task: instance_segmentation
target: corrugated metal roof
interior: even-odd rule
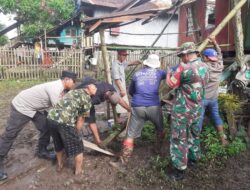
[[[83,21],[86,27],[85,34],[92,34],[99,31],[101,29],[116,27],[122,25],[128,24],[139,20],[143,20],[146,22],[153,18],[158,17],[161,13],[165,12],[169,12],[175,7],[177,8],[181,6],[195,2],[197,0],[172,0],[174,1],[168,0],[149,0],[151,1],[145,0],[123,0],[123,4],[119,4],[119,8],[107,15],[84,19]],[[98,0],[98,3],[102,4],[112,3],[118,4],[116,0],[107,1],[103,0],[102,2]],[[90,1],[93,3],[97,3],[97,0],[82,0],[85,1]]]
[[[183,0],[181,4],[182,5],[189,4],[194,2],[198,0]]]
[[[82,0],[83,3],[87,3],[93,5],[108,7],[117,8],[121,6],[126,3],[130,2],[132,0]]]

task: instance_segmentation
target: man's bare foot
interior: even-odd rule
[[[76,169],[75,171],[75,175],[81,175],[83,172],[83,170],[81,169]]]
[[[60,164],[58,164],[56,170],[57,172],[61,172],[63,169],[63,164],[58,165]]]

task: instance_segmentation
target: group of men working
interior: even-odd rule
[[[75,85],[76,74],[69,71],[64,71],[60,80],[38,85],[23,91],[12,100],[10,116],[5,131],[0,138],[0,180],[7,179],[7,174],[4,170],[4,159],[7,155],[16,137],[28,121],[32,121],[40,132],[38,147],[37,156],[41,158],[52,159],[57,158],[57,171],[61,171],[63,167],[63,155],[74,156],[75,160],[75,175],[82,174],[83,150],[83,145],[80,132],[86,119],[93,133],[96,142],[100,147],[102,143],[99,135],[96,123],[94,106],[106,100],[110,101],[112,105],[119,105],[123,108],[117,107],[117,114],[125,113],[122,108],[131,113],[122,150],[118,162],[109,162],[114,166],[118,168],[124,167],[129,160],[132,154],[134,146],[134,139],[140,137],[144,122],[148,120],[154,124],[156,129],[156,136],[158,147],[161,148],[164,137],[164,133],[163,118],[159,94],[159,88],[162,80],[166,80],[167,85],[174,90],[176,94],[173,103],[171,118],[171,127],[170,150],[171,157],[174,168],[173,172],[168,175],[170,179],[176,180],[180,180],[184,178],[184,172],[188,165],[194,165],[200,156],[200,149],[199,136],[201,129],[205,106],[209,108],[211,112],[220,135],[222,144],[227,144],[223,131],[222,122],[218,113],[218,104],[217,100],[219,79],[223,66],[222,58],[220,49],[213,36],[209,40],[215,45],[216,51],[213,49],[208,49],[203,52],[205,62],[203,62],[199,56],[194,43],[188,41],[182,45],[178,54],[182,62],[174,68],[170,68],[166,71],[160,69],[161,65],[158,54],[150,54],[147,59],[143,61],[144,67],[134,73],[129,89],[129,93],[132,98],[130,107],[126,90],[125,70],[126,66],[130,65],[141,64],[141,61],[126,62],[127,52],[123,50],[118,51],[118,60],[112,64],[112,70],[113,86],[104,82],[98,82],[90,78],[85,79],[77,86],[73,89]],[[52,136],[56,155],[52,152],[48,151],[47,147],[50,141],[50,135]]]

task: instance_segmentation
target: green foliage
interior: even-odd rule
[[[240,109],[241,107],[239,99],[237,96],[230,94],[220,94],[218,98],[219,107],[222,111],[227,113],[231,113],[235,111]]]
[[[34,35],[38,33],[43,33],[44,29],[48,29],[52,28],[55,24],[59,24],[63,20],[69,18],[73,12],[74,8],[74,1],[70,0],[48,0],[44,1],[38,0],[21,0],[23,1],[15,0],[0,0],[0,10],[5,13],[16,13],[18,20],[24,21],[22,31],[27,35]],[[41,3],[44,2],[44,4]]]
[[[0,46],[3,46],[7,44],[8,42],[8,38],[5,36],[0,36]]]
[[[141,136],[141,138],[143,141],[152,142],[154,141],[155,137],[155,129],[154,125],[150,122],[146,122],[144,125]]]
[[[164,156],[164,158],[159,156],[159,155],[155,156],[152,156],[150,160],[151,162],[152,168],[158,172],[159,172],[162,177],[165,177],[165,171],[167,167],[170,163],[170,158],[166,159]]]
[[[228,145],[227,149],[227,153],[229,156],[233,156],[237,155],[243,151],[247,150],[246,149],[246,145],[241,138],[235,138],[232,143]]]
[[[0,46],[3,46],[8,43],[8,39],[7,36],[2,35],[1,37],[0,35]],[[5,26],[1,24],[0,25],[0,31],[5,28]]]
[[[230,144],[226,146],[221,145],[218,134],[214,127],[210,126],[206,126],[206,127],[201,135],[201,139],[204,144],[204,151],[203,149],[204,155],[203,153],[202,160],[205,161],[216,161],[218,162],[229,157],[237,155],[242,152],[246,150],[246,145],[241,138],[234,138]],[[226,134],[228,131],[228,127],[225,123],[224,130]]]
[[[109,130],[109,134],[111,134],[115,131],[121,130],[122,126],[119,124],[114,124],[113,126],[112,124],[112,128],[113,129]]]

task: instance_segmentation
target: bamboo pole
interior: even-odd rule
[[[111,77],[110,64],[109,64],[107,48],[105,42],[105,37],[104,30],[102,30],[98,33],[100,34],[101,46],[102,56],[105,70],[105,74],[106,82],[110,84],[112,84]],[[107,105],[107,117],[110,118],[110,107],[108,102]],[[112,106],[112,108],[114,115],[114,117],[115,123],[117,119],[116,118],[115,110]]]
[[[112,83],[111,80],[110,63],[109,65],[108,56],[107,47],[105,43],[105,41],[104,30],[102,30],[98,33],[100,33],[101,47],[103,61],[105,69],[105,73],[106,81],[107,82],[110,84]]]
[[[248,0],[241,0],[228,14],[222,21],[215,29],[210,35],[213,36],[217,36],[225,26],[237,13],[241,8],[247,1]],[[207,45],[209,42],[209,40],[207,39],[198,47],[198,51],[202,51]]]

